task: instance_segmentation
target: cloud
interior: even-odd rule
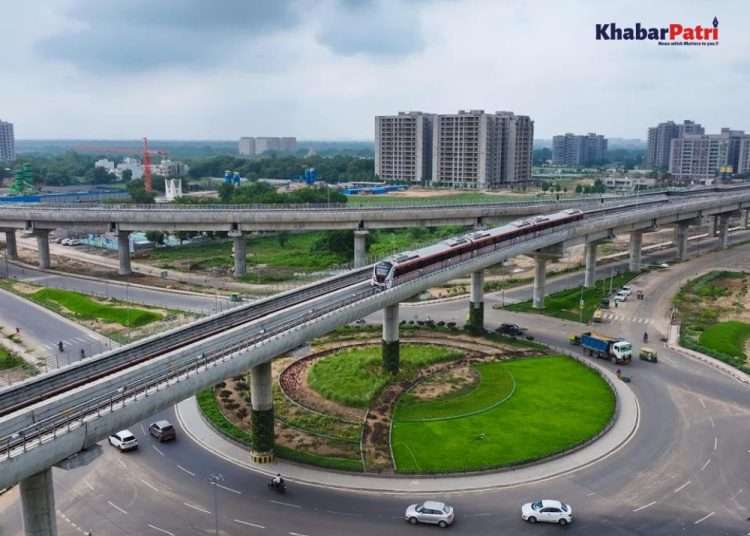
[[[79,0],[66,13],[70,23],[66,29],[39,42],[36,49],[45,57],[70,63],[84,70],[100,73],[124,73],[148,71],[166,67],[207,66],[223,63],[237,50],[263,36],[294,28],[300,21],[294,0],[249,1],[245,0],[222,0],[219,4],[202,0],[160,0],[156,2],[145,0]]]
[[[344,56],[363,55],[384,58],[397,58],[421,51],[425,45],[419,11],[422,6],[413,1],[395,0],[374,1],[370,0],[339,0],[332,5],[333,9],[322,18],[320,30],[317,35],[318,41],[336,54]]]

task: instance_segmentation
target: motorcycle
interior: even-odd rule
[[[275,482],[277,481],[271,480],[268,484],[268,488],[276,491],[283,494],[286,490],[286,485],[284,480],[283,479],[279,482]]]

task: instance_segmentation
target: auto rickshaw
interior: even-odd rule
[[[571,335],[569,338],[569,343],[572,345],[577,346],[581,344],[581,339],[580,335]]]
[[[657,351],[649,347],[641,347],[639,354],[639,358],[642,360],[655,363],[658,362]]]

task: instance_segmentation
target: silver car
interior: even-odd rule
[[[454,522],[454,511],[452,507],[441,502],[433,501],[426,501],[421,504],[412,504],[406,509],[405,516],[406,521],[413,525],[419,523],[434,524],[444,528],[450,525]]]

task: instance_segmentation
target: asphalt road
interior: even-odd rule
[[[88,278],[81,278],[43,271],[0,260],[0,275],[42,286],[76,291],[90,295],[117,299],[121,301],[187,311],[203,314],[210,314],[229,308],[231,305],[226,296],[218,295],[183,293],[144,287],[103,280]]]
[[[622,369],[631,379],[641,407],[641,426],[631,441],[614,455],[580,471],[542,483],[489,492],[450,495],[443,498],[455,506],[458,518],[450,532],[470,535],[509,534],[556,534],[559,528],[527,525],[519,519],[520,503],[537,497],[560,498],[573,505],[577,521],[567,530],[577,534],[647,535],[733,535],[750,533],[750,485],[750,398],[747,387],[711,368],[656,345],[657,333],[665,329],[669,300],[684,278],[709,268],[746,266],[750,261],[750,248],[744,246],[641,276],[635,284],[646,291],[646,301],[631,301],[616,309],[618,317],[597,330],[630,338],[638,349],[643,331],[647,329],[660,353],[658,365],[637,361]],[[280,496],[267,490],[265,478],[210,455],[181,434],[174,444],[156,445],[140,425],[133,429],[142,446],[138,451],[122,455],[105,445],[103,457],[89,466],[72,472],[55,471],[60,535],[73,535],[89,529],[96,535],[163,534],[184,535],[213,534],[217,511],[220,534],[284,534],[292,536],[411,534],[440,529],[407,526],[400,517],[406,505],[424,498],[350,493],[291,483],[287,495]],[[583,326],[537,315],[513,314],[488,307],[499,295],[487,296],[487,327],[515,320],[544,342],[563,346],[569,334],[582,331]],[[402,307],[403,314],[447,320],[465,317],[467,302],[463,300],[438,304]],[[2,514],[2,534],[20,534],[20,512],[11,492],[1,500],[9,503]],[[577,283],[582,275],[571,274],[549,282],[550,290]],[[506,297],[522,299],[530,289],[506,291]],[[221,487],[209,485],[209,477],[221,473]],[[177,421],[171,411],[163,414],[173,422]]]

